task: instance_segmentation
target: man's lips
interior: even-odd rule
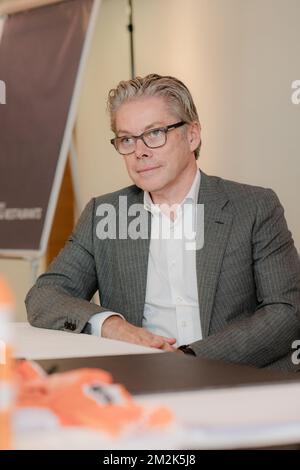
[[[161,167],[159,166],[152,166],[154,167],[149,167],[138,170],[137,171],[139,174],[144,173],[146,173],[150,171],[155,170]]]

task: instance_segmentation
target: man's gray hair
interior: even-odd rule
[[[176,78],[171,76],[161,76],[157,74],[150,74],[144,77],[139,77],[126,81],[121,81],[116,88],[109,90],[107,106],[110,114],[111,124],[111,129],[116,133],[115,122],[115,115],[117,110],[123,103],[132,99],[147,96],[157,96],[164,97],[171,108],[171,110],[177,114],[178,118],[188,123],[199,121],[197,110],[190,92],[183,82]],[[198,158],[201,145],[201,142],[194,152],[196,160]]]

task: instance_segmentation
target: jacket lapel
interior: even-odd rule
[[[228,240],[232,224],[233,215],[229,200],[225,192],[219,187],[218,178],[210,177],[201,171],[201,181],[198,199],[198,204],[204,204],[204,246],[196,252],[196,265],[200,314],[203,338],[208,337],[210,323],[216,290],[224,253]]]
[[[121,277],[124,288],[122,292],[124,303],[131,309],[128,313],[131,322],[138,326],[142,326],[142,321],[146,292],[149,248],[151,229],[151,215],[143,208],[143,191],[136,187],[136,191],[127,198],[127,209],[130,210],[135,204],[139,204],[144,216],[148,221],[147,229],[148,233],[146,238],[141,238],[133,239],[129,236],[124,240],[119,239],[117,244],[118,256]],[[127,229],[130,230],[130,224],[139,216],[139,212],[134,216],[128,216],[127,223]]]

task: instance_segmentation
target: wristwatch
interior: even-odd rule
[[[184,354],[196,356],[196,355],[195,351],[191,348],[190,349],[189,345],[183,345],[177,348],[182,351],[183,353],[184,351]]]

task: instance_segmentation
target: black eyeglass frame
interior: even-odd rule
[[[125,153],[121,153],[117,147],[116,143],[118,139],[125,137],[130,138],[134,138],[136,146],[136,140],[141,139],[145,145],[149,148],[158,148],[162,147],[166,144],[167,140],[167,135],[169,131],[180,127],[188,123],[185,121],[178,121],[180,122],[163,127],[156,128],[150,129],[137,136],[131,135],[116,137],[110,140],[110,143],[115,147],[116,151],[122,155],[128,155],[134,152],[134,150],[131,152]],[[163,131],[165,135],[165,142],[161,145],[152,147],[147,144],[144,139],[145,134],[153,132],[154,131]]]

